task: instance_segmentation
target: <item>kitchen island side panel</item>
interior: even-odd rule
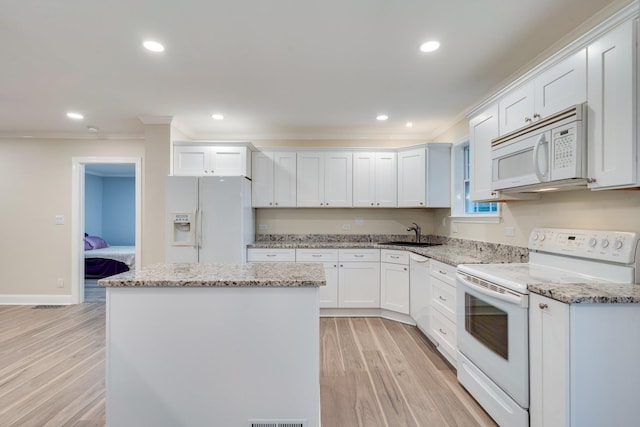
[[[319,427],[320,401],[319,364],[319,308],[318,287],[205,287],[179,288],[161,287],[119,288],[109,287],[107,291],[107,425],[163,426],[248,425],[249,419],[272,420],[306,420],[306,427]]]

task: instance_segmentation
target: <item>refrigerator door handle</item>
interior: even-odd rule
[[[197,221],[196,232],[197,236],[196,241],[196,246],[199,250],[202,246],[202,210],[198,209],[196,214],[197,216]]]

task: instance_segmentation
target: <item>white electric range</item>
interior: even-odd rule
[[[501,426],[525,427],[529,425],[529,393],[528,284],[543,283],[631,283],[640,281],[640,267],[639,233],[567,229],[535,228],[529,238],[530,257],[528,263],[504,264],[458,265],[457,282],[457,308],[458,380]]]

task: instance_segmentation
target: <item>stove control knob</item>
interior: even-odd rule
[[[537,241],[539,237],[537,232],[534,232],[532,236],[533,241]]]
[[[545,234],[541,234],[539,238],[541,240],[539,241],[544,241],[546,239],[546,235]]]
[[[609,241],[607,239],[603,239],[601,243],[601,247],[603,248],[607,248],[609,245]]]
[[[616,240],[614,244],[614,248],[617,250],[618,250],[622,249],[623,245],[623,242],[620,240]]]
[[[594,248],[597,244],[597,240],[595,238],[591,238],[588,243],[590,247]]]

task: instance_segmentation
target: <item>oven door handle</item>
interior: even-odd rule
[[[471,282],[462,275],[457,273],[458,280],[462,282],[465,286],[477,292],[488,296],[497,299],[513,304],[519,305],[523,308],[528,308],[528,298],[526,295],[518,296],[511,294],[504,294],[496,292],[484,287]]]

